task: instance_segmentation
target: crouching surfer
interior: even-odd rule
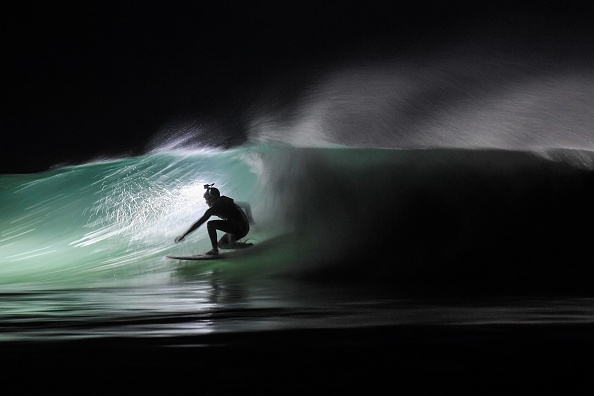
[[[206,255],[219,255],[219,249],[237,249],[251,246],[251,244],[241,242],[237,242],[247,235],[250,229],[250,225],[253,221],[249,205],[244,203],[237,203],[232,199],[228,197],[220,195],[220,191],[211,184],[206,184],[205,187],[204,199],[209,207],[205,212],[202,217],[195,222],[185,233],[175,238],[176,243],[180,242],[189,234],[198,228],[207,221],[207,228],[212,248]],[[221,239],[217,242],[217,230],[225,232]],[[213,215],[218,217],[222,220],[216,220],[206,221]]]

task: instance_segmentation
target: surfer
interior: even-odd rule
[[[207,222],[208,234],[211,242],[212,248],[206,255],[218,255],[219,248],[224,249],[236,249],[251,246],[250,244],[237,241],[246,236],[250,229],[250,225],[253,221],[249,205],[245,203],[237,203],[232,199],[228,197],[220,195],[220,191],[211,184],[206,184],[205,187],[204,199],[209,207],[201,218],[194,223],[185,233],[175,238],[176,243],[180,242],[190,233],[200,227],[203,223]],[[221,239],[217,242],[217,230],[225,232]],[[206,221],[213,215],[222,219],[216,220]]]

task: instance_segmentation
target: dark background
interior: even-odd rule
[[[450,41],[479,33],[488,37],[488,30],[494,27],[505,34],[512,46],[521,41],[526,49],[534,42],[539,51],[590,39],[590,6],[572,2],[542,5],[513,2],[434,2],[421,0],[408,2],[242,1],[160,1],[24,2],[6,9],[2,18],[3,66],[0,173],[38,172],[59,164],[80,162],[101,156],[138,154],[146,150],[148,141],[167,123],[180,118],[216,122],[218,126],[210,138],[215,145],[230,146],[245,141],[245,109],[261,91],[276,83],[285,87],[284,94],[289,95],[307,85],[311,78],[334,64],[364,57],[396,57],[408,54],[430,54],[434,48],[446,48]]]

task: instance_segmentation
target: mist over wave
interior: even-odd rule
[[[0,283],[5,287],[136,282],[167,282],[179,274],[163,256],[172,253],[199,253],[209,249],[205,229],[197,230],[185,244],[174,245],[172,241],[207,209],[201,199],[204,183],[214,183],[225,195],[251,203],[257,223],[249,236],[257,245],[238,260],[220,266],[235,276],[279,275],[313,279],[385,284],[399,291],[481,293],[591,292],[588,242],[592,236],[592,175],[594,76],[586,63],[553,63],[549,59],[480,50],[481,46],[464,45],[424,56],[351,60],[308,75],[305,83],[292,90],[290,78],[263,91],[242,116],[248,140],[239,146],[223,125],[212,119],[180,118],[163,127],[146,146],[146,154],[135,157],[99,160],[75,166],[63,166],[38,174],[0,176],[0,201],[2,205],[0,244]]]
[[[561,50],[553,39],[550,43],[552,51],[546,55],[522,50],[527,43],[518,44],[515,50],[489,42],[487,47],[481,39],[428,54],[346,63],[320,73],[305,89],[292,94],[280,105],[277,99],[283,90],[282,83],[250,108],[249,138],[255,142],[276,142],[309,149],[293,151],[292,168],[277,179],[278,188],[291,203],[288,211],[296,221],[296,229],[316,246],[309,272],[315,277],[383,280],[399,290],[459,293],[589,293],[592,271],[587,263],[592,220],[589,202],[592,197],[593,137],[593,114],[589,109],[594,100],[594,76],[589,62],[570,46]],[[335,148],[329,151],[314,148]]]
[[[594,114],[589,110],[594,100],[594,73],[588,61],[574,59],[579,50],[557,49],[558,57],[537,55],[528,51],[524,55],[519,48],[513,51],[480,42],[462,43],[437,51],[429,50],[427,54],[385,59],[359,59],[335,65],[317,73],[298,89],[287,82],[281,82],[260,96],[247,113],[249,139],[259,142],[281,142],[305,147],[335,145],[355,147],[412,149],[417,148],[491,148],[513,150],[536,150],[554,148],[594,150]]]

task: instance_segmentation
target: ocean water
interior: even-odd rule
[[[0,343],[6,354],[5,366],[20,374],[27,366],[52,378],[64,369],[90,381],[104,375],[115,378],[166,372],[172,365],[185,373],[204,360],[227,366],[233,360],[235,374],[221,374],[212,367],[192,374],[216,389],[239,389],[239,384],[221,380],[242,378],[250,384],[285,385],[316,374],[318,366],[305,371],[297,361],[315,359],[335,368],[320,377],[327,387],[373,381],[378,385],[392,380],[394,363],[403,372],[445,372],[482,368],[489,372],[505,363],[517,346],[540,334],[520,360],[523,368],[540,367],[538,350],[545,345],[563,345],[594,320],[591,259],[592,221],[592,157],[589,151],[567,150],[515,151],[496,149],[386,149],[339,147],[299,147],[289,144],[259,143],[229,149],[162,147],[137,157],[99,160],[33,174],[0,176],[1,223],[0,244]],[[255,245],[233,258],[202,262],[186,262],[165,258],[169,254],[196,254],[210,249],[205,229],[199,229],[177,245],[172,241],[206,210],[202,197],[204,183],[214,183],[225,195],[250,203],[256,223],[246,239]],[[574,343],[571,348],[557,347],[555,359],[576,351]],[[475,366],[477,349],[489,365]],[[264,371],[248,372],[250,364],[262,365]],[[553,336],[542,336],[544,329],[558,329]],[[450,356],[456,364],[450,365],[442,356]],[[344,359],[354,360],[346,369]],[[385,359],[401,359],[386,365]]]
[[[222,277],[237,278],[281,277],[362,284],[388,284],[395,295],[416,294],[423,297],[436,286],[440,292],[464,295],[550,294],[564,290],[561,280],[568,284],[567,291],[590,293],[588,282],[580,282],[579,274],[590,273],[586,263],[590,238],[592,182],[590,153],[574,151],[528,152],[497,150],[394,150],[335,148],[299,148],[268,144],[224,150],[208,149],[153,152],[143,156],[63,167],[36,174],[1,176],[2,219],[0,289],[8,293],[32,290],[153,286],[178,282],[184,271],[209,273],[214,267]],[[185,263],[165,258],[169,254],[195,254],[210,249],[206,231],[200,229],[179,245],[172,240],[188,228],[207,208],[202,198],[204,183],[213,182],[225,195],[250,203],[256,222],[246,240],[256,245],[235,259],[221,260],[216,263]],[[416,288],[424,282],[432,286],[416,292],[402,284],[395,287],[394,282],[407,283]],[[449,274],[466,275],[468,279],[450,279],[450,286],[440,286]]]
[[[593,199],[592,74],[587,59],[575,63],[529,57],[516,53],[489,51],[471,43],[426,58],[355,62],[321,73],[298,91],[283,95],[283,86],[265,91],[244,112],[246,143],[231,148],[210,147],[208,137],[220,132],[206,121],[180,121],[164,127],[142,155],[117,158],[106,157],[36,173],[0,175],[0,344],[3,380],[32,376],[43,381],[20,380],[17,384],[82,384],[84,389],[123,382],[151,390],[159,384],[170,390],[174,384],[215,392],[264,387],[271,389],[351,389],[356,386],[396,389],[428,386],[437,390],[469,384],[484,389],[511,377],[525,379],[525,391],[567,373],[575,380],[590,374],[583,361],[593,353]],[[255,245],[232,258],[205,262],[183,262],[166,258],[169,254],[197,254],[210,249],[205,229],[199,229],[177,245],[174,240],[206,210],[202,197],[205,183],[213,183],[225,195],[250,204],[256,222],[246,240]],[[579,52],[568,49],[570,55],[580,60]]]

